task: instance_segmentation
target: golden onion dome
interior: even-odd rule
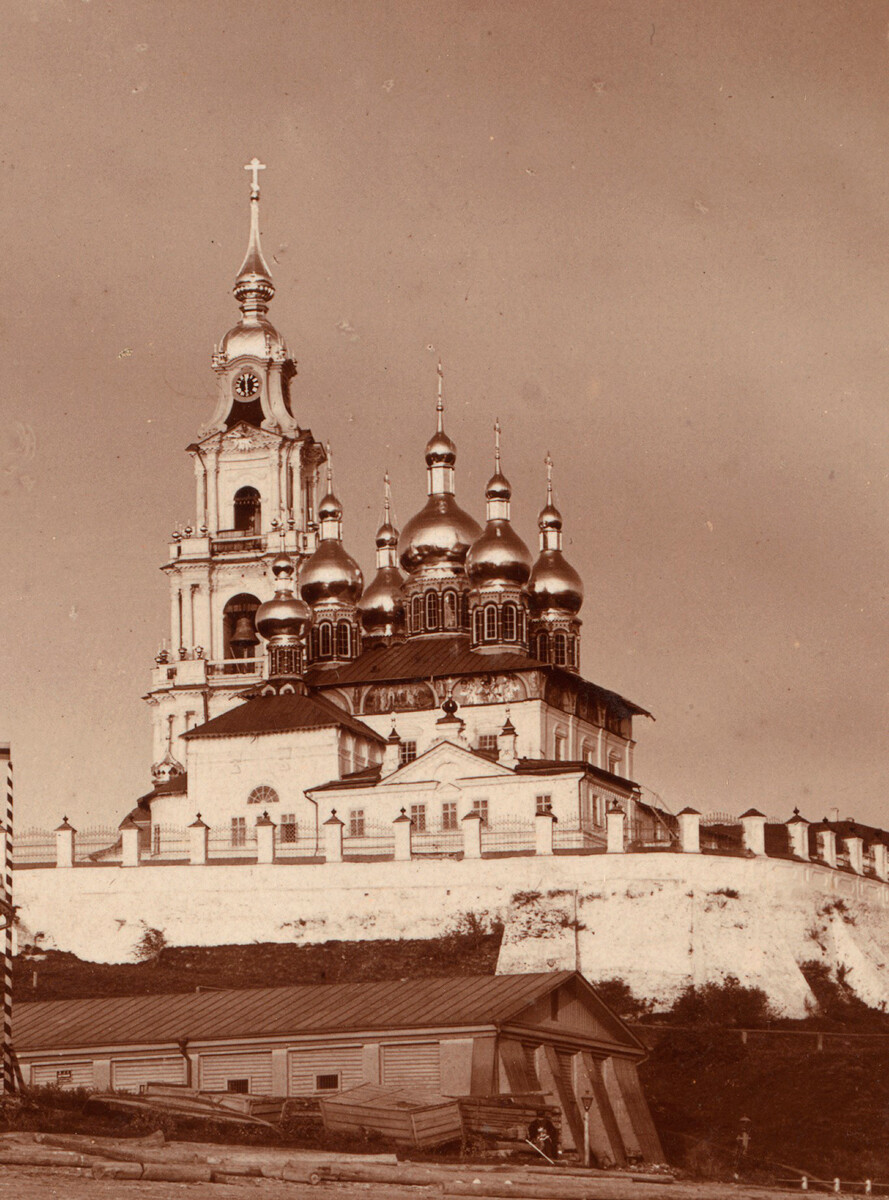
[[[507,582],[521,585],[527,582],[531,573],[532,558],[527,546],[506,519],[494,519],[487,522],[485,529],[469,550],[466,560],[466,573],[471,582],[476,585],[498,582]]]
[[[453,493],[432,493],[421,511],[407,522],[400,539],[400,563],[409,573],[424,565],[463,565],[470,547],[480,536],[481,529],[477,522],[458,505]]]
[[[226,333],[220,346],[221,354],[231,360],[243,356],[247,356],[259,359],[267,359],[276,357],[285,350],[283,339],[271,323],[267,319],[260,318],[255,320],[245,320],[240,322]]]
[[[343,508],[341,503],[338,499],[332,492],[329,491],[320,501],[318,505],[318,515],[319,521],[325,521],[329,520],[338,521],[342,519],[343,513]]]
[[[541,552],[532,569],[527,589],[532,610],[536,615],[550,608],[576,614],[582,606],[584,593],[583,583],[579,575],[565,559],[561,549],[548,549]]]
[[[428,467],[440,465],[454,466],[456,459],[456,445],[443,430],[439,429],[428,442],[425,451],[425,459]]]
[[[550,531],[561,531],[563,526],[563,521],[560,511],[549,501],[541,511],[538,518],[538,529],[543,533]]]
[[[397,530],[389,521],[385,521],[378,530],[376,535],[375,544],[378,550],[391,549],[397,548],[399,535]]]
[[[339,539],[327,538],[322,540],[302,568],[300,575],[300,592],[303,599],[312,607],[325,600],[337,600],[354,605],[361,595],[363,586],[363,575],[358,565],[346,551]]]
[[[358,603],[358,610],[364,631],[369,634],[386,632],[390,628],[394,633],[403,631],[405,620],[405,602],[402,588],[403,578],[397,567],[385,566],[379,569]]]
[[[311,612],[305,603],[294,595],[293,586],[294,568],[289,556],[279,555],[272,561],[272,570],[276,583],[275,597],[258,607],[255,617],[256,628],[265,639],[269,640],[277,636],[300,637],[304,635],[311,621]]]

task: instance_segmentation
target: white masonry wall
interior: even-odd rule
[[[870,1004],[889,1003],[889,885],[817,866],[764,858],[666,854],[601,854],[597,855],[371,863],[173,866],[138,869],[114,867],[18,870],[15,875],[15,903],[20,906],[19,942],[44,933],[44,943],[94,961],[128,961],[145,926],[162,930],[171,945],[205,945],[262,942],[312,942],[434,936],[455,927],[467,912],[507,923],[498,969],[505,972],[578,968],[591,980],[621,977],[638,993],[666,1007],[685,985],[736,976],[742,984],[764,987],[774,1004],[788,1015],[803,1016],[811,997],[798,965],[812,958],[846,970],[846,981]]]

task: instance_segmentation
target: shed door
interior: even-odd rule
[[[113,1089],[124,1091],[138,1091],[140,1086],[149,1082],[184,1083],[186,1078],[185,1061],[181,1055],[138,1059],[123,1059],[113,1061],[111,1067],[111,1085]]]
[[[31,1069],[31,1086],[54,1086],[65,1089],[90,1088],[94,1086],[93,1061],[63,1062],[56,1061],[49,1063],[33,1063]]]
[[[362,1046],[358,1045],[297,1049],[289,1053],[289,1094],[295,1096],[320,1094],[345,1090],[364,1082]]]
[[[205,1090],[218,1091],[246,1091],[251,1094],[272,1095],[272,1061],[270,1052],[253,1052],[233,1053],[206,1054],[200,1055],[200,1087]]]
[[[438,1042],[425,1042],[388,1045],[381,1046],[381,1080],[384,1085],[408,1085],[439,1090],[441,1085],[440,1051]]]

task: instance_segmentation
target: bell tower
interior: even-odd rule
[[[255,158],[244,168],[251,173],[248,246],[233,288],[241,317],[214,349],[212,367],[217,379],[217,401],[210,422],[187,449],[194,462],[196,497],[194,523],[174,532],[164,567],[170,586],[170,633],[159,652],[147,701],[153,710],[153,762],[158,763],[171,746],[174,757],[184,762],[184,746],[176,746],[184,732],[233,706],[244,689],[256,685],[266,671],[264,645],[256,626],[256,611],[275,594],[269,566],[277,555],[287,554],[297,565],[316,548],[315,494],[319,467],[325,460],[324,450],[296,420],[291,389],[298,365],[267,315],[276,290],[260,244],[259,173],[266,167]]]

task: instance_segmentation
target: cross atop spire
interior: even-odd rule
[[[443,371],[441,359],[439,357],[437,365],[437,375],[438,379],[437,386],[437,402],[436,406],[437,416],[437,428],[439,433],[443,432]]]
[[[261,163],[255,156],[250,163],[245,165],[244,169],[252,172],[251,199],[258,200],[260,196],[260,192],[258,176],[258,171],[266,169],[266,164]]]
[[[552,478],[553,468],[553,460],[551,455],[548,451],[544,459],[547,470],[547,505],[551,505],[553,496]]]
[[[384,498],[383,502],[384,522],[386,524],[390,523],[391,501],[391,490],[390,479],[388,469],[384,474]]]
[[[333,476],[332,471],[332,455],[330,443],[328,440],[325,445],[326,458],[327,462],[326,472],[327,480],[327,487],[328,493],[332,493],[332,480]]]
[[[495,445],[495,472],[500,474],[501,464],[501,451],[500,447],[501,425],[498,418],[494,422]]]

